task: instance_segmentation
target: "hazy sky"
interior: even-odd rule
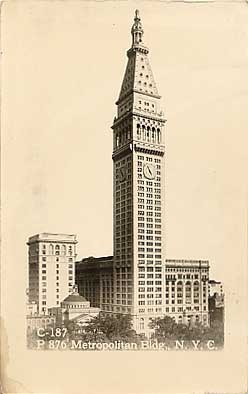
[[[43,375],[33,369],[33,360],[30,354],[24,372],[20,365],[24,335],[15,328],[24,326],[23,296],[26,285],[27,250],[26,241],[29,236],[41,232],[74,233],[78,235],[78,258],[90,255],[98,256],[112,254],[112,122],[116,113],[115,102],[118,96],[127,61],[126,50],[131,46],[131,29],[135,8],[139,8],[145,33],[144,42],[150,49],[150,61],[167,119],[166,134],[166,241],[168,258],[185,258],[210,259],[212,277],[223,280],[227,297],[227,334],[236,341],[224,359],[218,356],[223,370],[213,369],[203,354],[201,367],[194,376],[194,386],[198,393],[201,379],[205,379],[204,392],[208,389],[209,375],[224,384],[219,392],[231,392],[236,381],[235,392],[242,392],[243,367],[239,363],[246,358],[232,350],[242,349],[246,269],[247,198],[248,48],[247,4],[239,2],[205,3],[121,1],[115,2],[57,1],[5,2],[2,11],[2,224],[3,294],[16,294],[3,306],[9,315],[5,322],[12,351],[10,371],[19,370],[23,380],[39,382],[41,391],[48,392]],[[140,380],[137,370],[138,354],[125,364],[131,379],[135,371],[138,386],[133,392],[146,392],[149,377],[156,365],[154,388],[164,377],[164,364],[149,362],[149,371],[144,368]],[[182,357],[167,376],[168,383],[177,381],[176,371],[186,367]],[[86,373],[84,382],[87,387],[99,388],[100,380],[87,378]],[[185,393],[192,376],[189,372],[182,380],[181,391]],[[117,379],[123,370],[117,362],[113,369],[113,379]],[[57,360],[57,368],[68,363],[61,356]],[[76,379],[81,373],[76,366],[73,370]],[[43,358],[40,354],[39,367],[44,369]],[[72,382],[61,377],[66,388]],[[101,370],[107,367],[109,363],[101,363]],[[89,357],[95,370],[96,360]],[[234,364],[238,370],[233,374]],[[13,316],[18,320],[13,324]],[[213,391],[218,392],[218,384]]]
[[[167,258],[186,258],[209,259],[214,273],[220,278],[228,257],[225,250],[237,235],[244,211],[244,161],[247,157],[246,135],[247,131],[247,100],[248,96],[247,77],[248,54],[247,43],[247,10],[244,5],[226,4],[225,13],[220,5],[198,5],[167,3],[110,3],[72,2],[69,8],[56,3],[39,2],[7,8],[8,19],[3,26],[3,31],[8,28],[8,35],[3,36],[4,61],[3,66],[3,165],[6,202],[8,206],[8,233],[20,254],[20,264],[25,263],[26,256],[25,243],[28,236],[41,232],[76,233],[78,237],[78,258],[93,255],[98,256],[112,253],[112,133],[110,126],[116,113],[115,102],[118,96],[127,60],[126,51],[132,42],[130,32],[135,9],[138,5],[143,23],[145,44],[150,48],[150,60],[167,119],[166,136],[166,208]],[[210,10],[204,19],[203,7]]]

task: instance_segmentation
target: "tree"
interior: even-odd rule
[[[158,341],[162,341],[168,343],[177,340],[192,341],[199,340],[204,343],[210,340],[214,341],[216,347],[219,348],[223,347],[224,341],[224,327],[223,323],[219,322],[215,322],[211,327],[206,327],[200,323],[196,323],[192,326],[187,325],[182,323],[177,324],[174,319],[168,316],[164,316],[163,318],[159,318],[153,319],[150,324],[150,328],[154,329],[154,336]]]
[[[132,321],[130,315],[117,314],[119,315],[104,315],[100,313],[99,315],[91,320],[85,328],[85,333],[89,334],[94,337],[95,341],[100,335],[100,338],[104,338],[107,340],[130,340],[136,336],[136,332],[132,328]]]
[[[168,316],[164,316],[163,318],[158,318],[152,319],[152,320],[149,325],[150,329],[154,329],[154,336],[158,339],[174,339],[177,328],[177,323],[172,318]]]

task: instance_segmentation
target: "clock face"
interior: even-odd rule
[[[123,166],[119,168],[118,171],[119,182],[123,182],[126,178],[126,168],[127,167]]]
[[[148,179],[154,179],[156,175],[156,169],[154,165],[149,163],[145,163],[143,168],[144,176]]]

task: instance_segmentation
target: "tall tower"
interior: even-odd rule
[[[164,156],[165,152],[164,137],[164,130],[165,120],[160,109],[160,98],[149,62],[148,56],[149,50],[143,43],[143,30],[138,10],[136,10],[134,21],[131,31],[132,37],[132,46],[127,52],[128,61],[117,104],[117,116],[112,127],[113,131],[113,153],[114,205],[113,209],[114,221],[114,299],[112,308],[115,313],[128,313],[132,315],[135,329],[140,333],[147,333],[150,319],[161,316],[165,313],[165,266],[164,191],[165,173]]]

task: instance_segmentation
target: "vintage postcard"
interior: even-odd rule
[[[171,2],[141,1],[111,2],[69,1],[3,2],[1,9],[1,57],[2,207],[1,381],[3,393],[119,393],[247,393],[247,233],[248,95],[247,4],[240,2]]]

